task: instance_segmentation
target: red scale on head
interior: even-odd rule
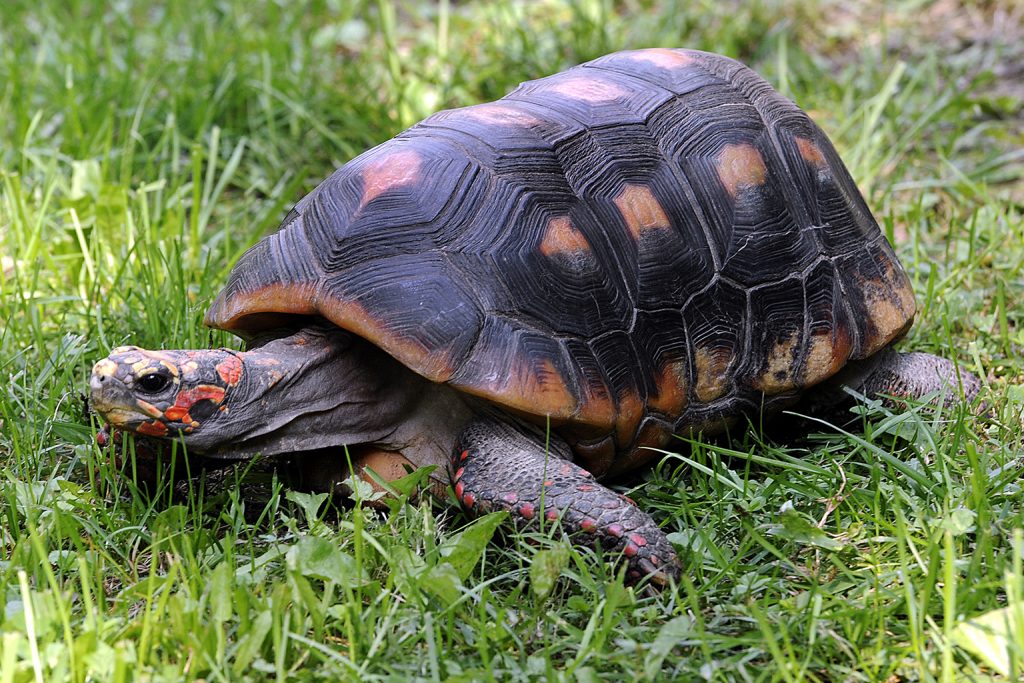
[[[229,355],[216,366],[217,373],[227,386],[232,387],[238,384],[241,378],[243,370],[243,366],[241,361],[237,356]]]
[[[138,433],[143,435],[160,437],[166,435],[168,430],[166,424],[157,420],[154,420],[149,422],[145,422],[139,425],[136,429]]]
[[[167,420],[176,421],[184,423],[192,423],[193,421],[189,413],[190,408],[198,402],[205,400],[211,401],[215,404],[220,404],[223,400],[226,393],[224,388],[213,385],[198,385],[198,386],[181,390],[176,397],[175,404],[165,411],[164,415]]]

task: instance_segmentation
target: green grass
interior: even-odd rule
[[[1022,370],[1024,269],[1024,102],[1014,76],[1024,63],[1023,32],[997,4],[886,5],[881,29],[878,7],[811,4],[623,1],[443,3],[327,0],[300,4],[248,0],[124,3],[13,0],[0,4],[0,258],[0,682],[70,680],[615,680],[948,681],[997,675],[963,622],[1009,605],[990,622],[1014,677],[1024,668],[1022,502]],[[99,452],[83,401],[90,365],[118,343],[181,347],[235,343],[201,326],[202,314],[236,257],[335,166],[437,109],[496,98],[518,83],[615,49],[654,45],[697,47],[741,57],[809,111],[832,136],[911,275],[922,311],[904,346],[948,355],[984,378],[991,417],[919,407],[899,413],[867,405],[852,432],[826,429],[796,443],[779,443],[750,428],[714,445],[682,443],[629,490],[683,548],[684,581],[654,596],[623,587],[612,565],[551,535],[496,534],[491,517],[471,523],[459,513],[402,497],[384,511],[330,508],[315,497],[289,492],[256,509],[236,487],[145,496]]]

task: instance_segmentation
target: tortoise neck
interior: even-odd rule
[[[228,392],[217,429],[211,431],[206,445],[198,431],[191,440],[195,449],[215,457],[242,458],[258,454],[272,455],[367,443],[379,443],[388,439],[417,402],[421,392],[417,384],[423,380],[376,347],[358,337],[339,329],[310,327],[268,341],[236,356],[242,361],[240,376]]]

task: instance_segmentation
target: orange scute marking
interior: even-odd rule
[[[753,380],[753,385],[767,395],[772,395],[795,389],[798,385],[798,379],[794,372],[795,359],[803,348],[801,344],[801,335],[796,334],[777,342],[769,352],[768,356],[765,360],[765,372]]]
[[[695,357],[696,373],[696,379],[695,394],[700,401],[706,403],[721,397],[726,391],[728,387],[727,372],[733,358],[731,351],[724,348],[697,348]]]
[[[619,396],[618,414],[615,423],[615,431],[616,441],[620,448],[624,447],[633,441],[636,436],[639,424],[644,415],[644,404],[638,394],[634,391],[628,391]]]
[[[686,360],[681,359],[666,362],[655,379],[657,395],[648,399],[648,406],[666,415],[673,417],[680,416],[688,401],[687,393],[688,379],[688,369]]]
[[[673,69],[683,67],[693,63],[694,59],[692,56],[681,50],[665,48],[652,48],[628,52],[624,56],[630,59],[649,62],[659,67],[667,69]]]
[[[407,366],[431,380],[437,382],[446,382],[455,371],[447,354],[447,348],[430,349],[415,341],[401,336],[387,327],[379,317],[372,314],[356,301],[349,301],[334,299],[326,299],[320,303],[319,308],[324,316],[341,327],[350,331],[375,344]]]
[[[512,365],[506,371],[488,376],[481,383],[457,384],[463,390],[473,395],[482,396],[514,410],[520,410],[535,416],[548,416],[554,419],[574,417],[578,403],[560,373],[551,360],[546,358],[532,360],[526,356],[513,359]]]
[[[574,74],[567,76],[555,78],[542,84],[543,88],[572,99],[580,100],[594,104],[609,102],[618,98],[624,97],[629,94],[625,89],[613,83],[602,80],[598,78]]]
[[[363,184],[363,192],[359,207],[361,209],[378,196],[392,189],[408,185],[417,181],[420,176],[421,158],[419,154],[411,150],[402,150],[382,157],[371,162],[362,172]]]
[[[261,313],[273,317],[285,314],[312,315],[318,312],[314,303],[317,295],[316,284],[274,283],[252,291],[246,291],[230,297],[218,297],[207,313],[206,324],[213,327],[230,331],[252,326],[247,319],[251,317],[258,320]]]
[[[586,239],[572,224],[568,216],[564,216],[550,219],[544,236],[540,246],[540,252],[549,258],[559,254],[577,254],[590,252],[590,246]]]
[[[827,166],[825,158],[820,148],[812,141],[808,139],[796,136],[795,140],[799,153],[804,160],[816,167],[821,168]]]
[[[803,386],[811,386],[834,375],[844,366],[852,351],[852,346],[849,333],[843,328],[839,327],[834,332],[827,330],[816,333],[811,336],[803,373],[802,382]]]
[[[217,372],[221,379],[229,386],[235,386],[241,379],[243,368],[241,360],[236,355],[228,355],[226,358],[216,365]]]
[[[763,158],[756,148],[749,144],[727,144],[719,154],[717,161],[719,178],[730,195],[734,197],[745,189],[762,185],[765,181],[767,171]]]
[[[453,112],[484,123],[503,125],[511,125],[527,127],[536,125],[540,123],[539,119],[519,109],[496,102],[491,102],[457,109]]]
[[[650,188],[643,185],[627,184],[619,194],[615,197],[614,201],[634,239],[638,240],[645,231],[657,229],[664,229],[670,226],[669,220],[663,208],[654,196]]]

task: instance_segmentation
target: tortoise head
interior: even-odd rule
[[[91,404],[115,429],[148,436],[182,440],[191,451],[222,458],[243,458],[259,454],[270,455],[360,444],[394,445],[388,438],[422,399],[424,381],[374,345],[340,329],[331,327],[304,328],[286,336],[274,337],[241,353],[225,349],[199,350],[147,350],[132,346],[118,347],[94,366],[91,381]]]
[[[123,346],[113,349],[109,356],[94,365],[90,385],[92,406],[115,428],[148,436],[175,438],[182,435],[186,440],[229,411],[228,399],[231,392],[242,380],[244,369],[240,354],[226,349],[202,350],[152,351],[133,346]]]

